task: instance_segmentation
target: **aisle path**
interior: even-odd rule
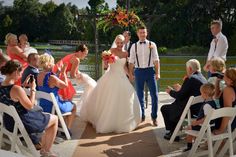
[[[134,131],[130,133],[122,134],[97,134],[91,125],[84,122],[80,121],[79,117],[76,118],[76,121],[73,127],[72,132],[73,133],[72,140],[63,142],[63,143],[54,146],[54,150],[60,153],[61,157],[94,157],[128,157],[135,156],[140,157],[144,156],[151,157],[162,156],[160,157],[175,156],[186,156],[180,153],[179,148],[183,147],[185,146],[184,141],[170,145],[167,141],[163,139],[165,132],[163,119],[160,111],[160,107],[164,104],[168,104],[174,100],[165,93],[159,93],[159,102],[158,123],[158,127],[153,127],[151,124],[151,120],[150,115],[151,105],[148,105],[148,108],[146,110],[146,115],[147,117],[145,122],[140,124],[138,128]],[[150,103],[150,97],[149,100]]]

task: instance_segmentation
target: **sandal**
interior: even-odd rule
[[[41,157],[59,157],[59,154],[55,152],[50,151],[48,152],[44,151],[40,151]]]

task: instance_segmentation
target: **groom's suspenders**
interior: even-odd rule
[[[149,56],[148,67],[150,67],[151,55],[151,41],[149,41],[149,46],[150,52]]]
[[[137,51],[137,41],[135,44],[135,51],[137,63],[137,64],[139,68],[139,61]],[[151,56],[151,41],[149,41],[150,52],[149,56],[148,67],[150,66]]]
[[[139,68],[139,61],[137,51],[137,41],[135,44],[135,50],[137,63],[137,64]]]

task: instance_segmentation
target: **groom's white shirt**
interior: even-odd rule
[[[141,45],[139,40],[137,43],[137,53],[139,62],[139,66],[138,66],[136,58],[135,46],[135,42],[132,46],[130,52],[130,56],[129,63],[135,64],[135,68],[143,68],[154,67],[154,61],[159,61],[159,57],[156,45],[154,42],[151,42],[152,47],[151,50],[151,55],[150,66],[148,66],[149,57],[150,53],[150,49],[149,46],[150,46],[149,42],[150,42],[149,40],[145,40],[146,43],[144,44],[143,42]]]
[[[228,42],[226,37],[225,34],[224,36],[221,32],[217,34],[215,39],[213,39],[210,45],[210,49],[209,51],[207,60],[210,60],[214,58],[219,57],[222,59],[226,61],[226,56],[228,48]]]

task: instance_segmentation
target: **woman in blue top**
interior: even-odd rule
[[[62,79],[60,79],[53,73],[51,71],[54,65],[54,59],[51,55],[44,53],[46,54],[41,55],[39,59],[39,67],[40,67],[44,70],[38,74],[37,80],[38,86],[38,90],[41,91],[49,93],[53,93],[56,99],[60,109],[62,113],[71,112],[72,112],[72,114],[67,116],[65,119],[68,129],[71,129],[72,124],[75,117],[76,111],[76,106],[70,101],[65,101],[61,99],[58,93],[58,90],[61,89],[65,88],[68,86],[68,82],[66,74],[66,71],[67,65],[64,65],[61,71],[61,73]],[[44,99],[40,100],[40,106],[43,108],[44,112],[48,112],[51,113],[52,109],[52,103]]]

